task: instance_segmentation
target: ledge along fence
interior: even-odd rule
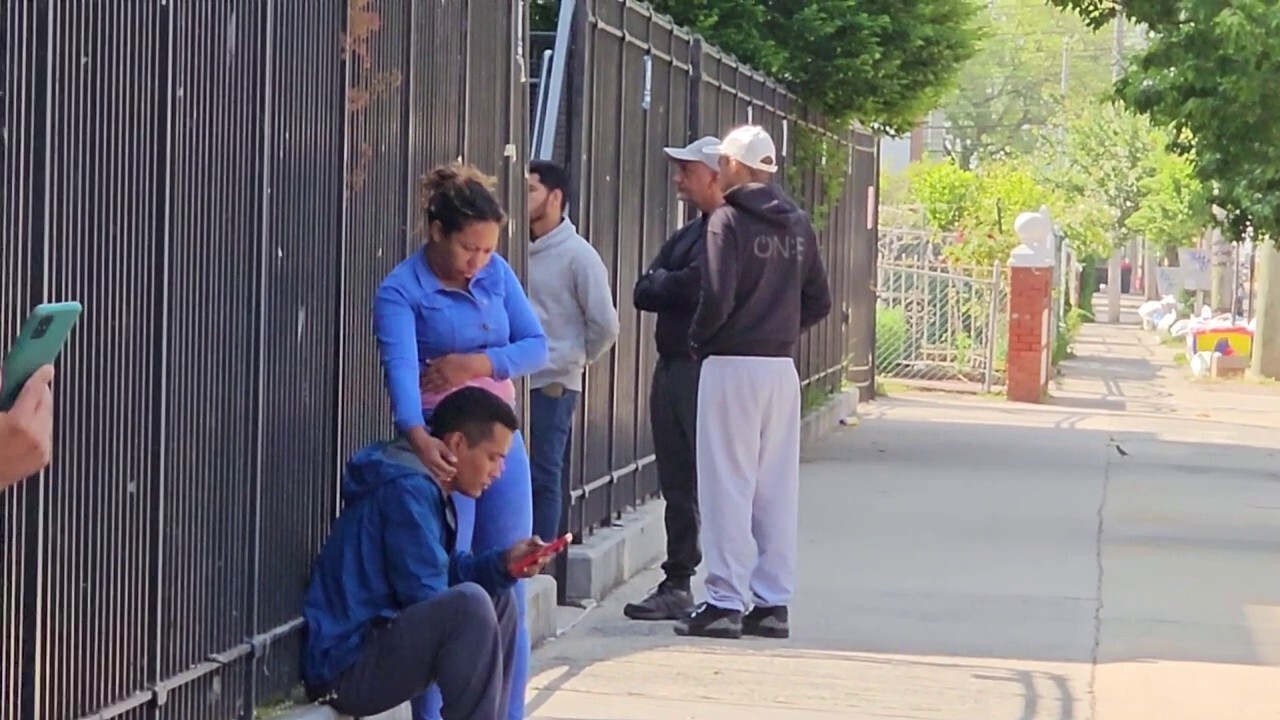
[[[631,290],[665,239],[697,210],[676,200],[663,147],[683,144],[707,134],[721,135],[740,123],[766,126],[779,146],[782,184],[815,219],[834,297],[832,317],[805,336],[796,355],[808,406],[851,383],[870,392],[875,306],[877,140],[868,130],[831,131],[818,116],[805,112],[785,89],[639,3],[628,0],[587,0],[578,2],[571,31],[569,68],[563,95],[564,129],[558,128],[554,158],[567,164],[575,183],[571,215],[609,267],[623,327],[618,345],[608,357],[590,368],[574,434],[567,477],[565,529],[581,537],[618,520],[624,512],[658,493],[649,419],[649,385],[656,354],[652,339],[654,317],[633,310]],[[539,48],[551,47],[551,38],[542,38]]]

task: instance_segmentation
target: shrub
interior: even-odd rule
[[[889,375],[906,359],[908,351],[909,327],[905,311],[899,308],[877,306],[875,322],[874,366],[876,376]]]
[[[1082,308],[1071,308],[1059,324],[1059,330],[1055,337],[1055,341],[1052,356],[1052,364],[1056,366],[1066,359],[1073,357],[1072,344],[1076,339],[1081,328],[1085,322],[1093,322],[1093,316]]]

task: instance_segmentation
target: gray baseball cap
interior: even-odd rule
[[[715,171],[719,172],[718,159],[716,155],[707,153],[708,149],[720,146],[720,140],[713,136],[705,136],[684,147],[668,147],[664,148],[665,155],[674,160],[693,162],[700,162]]]

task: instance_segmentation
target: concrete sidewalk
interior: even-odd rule
[[[1055,718],[1242,720],[1280,717],[1280,485],[1277,481],[1280,405],[1248,387],[1238,393],[1196,386],[1183,380],[1169,350],[1133,326],[1087,326],[1050,406],[1015,406],[999,400],[909,395],[863,407],[861,426],[840,431],[807,454],[802,501],[802,566],[791,640],[718,642],[677,638],[668,623],[634,624],[621,617],[621,604],[642,596],[660,577],[652,571],[613,595],[570,631],[538,652],[529,716],[536,719],[931,718],[954,720],[1037,720]]]

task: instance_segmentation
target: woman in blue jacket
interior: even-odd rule
[[[374,303],[373,322],[396,428],[405,436],[428,469],[446,476],[452,475],[454,458],[427,430],[432,408],[449,392],[468,385],[483,387],[516,404],[513,379],[540,369],[547,361],[547,340],[519,280],[505,260],[495,253],[506,217],[493,191],[493,180],[468,165],[454,164],[433,169],[422,181],[419,209],[425,220],[426,246],[395,267],[381,284]],[[459,548],[478,552],[505,547],[532,534],[532,502],[530,470],[523,438],[518,435],[506,460],[503,474],[478,501],[456,496]],[[529,659],[529,641],[524,618],[524,583],[516,585],[519,626],[509,719],[522,720]],[[435,692],[415,703],[415,718],[439,718],[439,694]]]

